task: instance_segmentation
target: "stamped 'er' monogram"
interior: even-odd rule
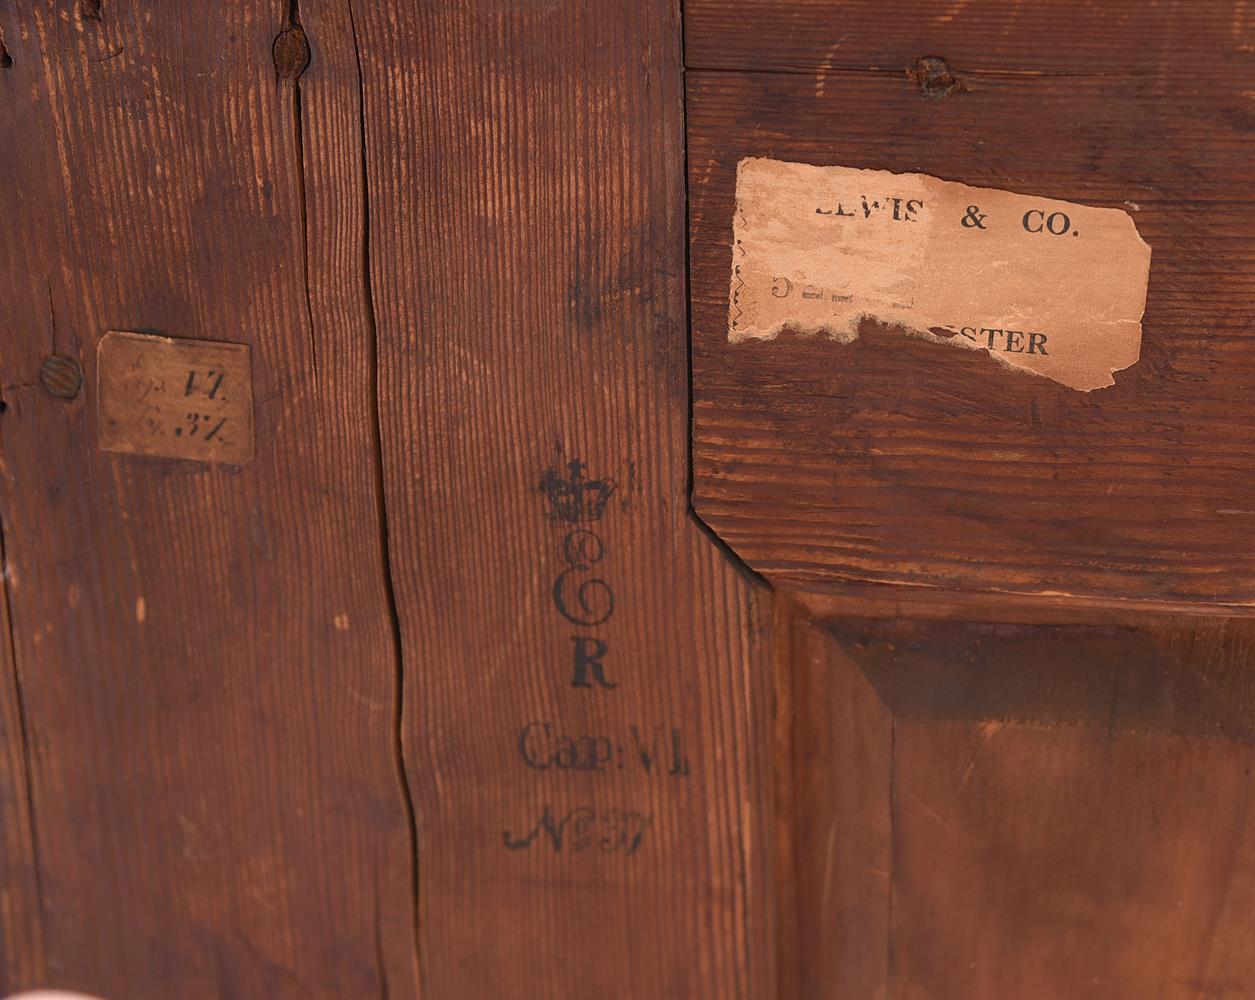
[[[573,650],[572,687],[614,689],[618,684],[607,677],[605,662],[609,649],[606,639],[586,632],[607,622],[615,611],[614,591],[598,574],[597,566],[606,556],[605,543],[597,533],[585,525],[601,521],[616,487],[613,479],[587,479],[583,463],[577,459],[568,464],[566,478],[553,468],[546,471],[539,484],[539,489],[547,499],[549,520],[569,527],[558,548],[566,568],[555,579],[551,592],[555,607],[567,621],[581,628],[581,633],[572,635]]]

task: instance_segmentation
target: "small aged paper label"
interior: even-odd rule
[[[100,448],[110,451],[241,465],[254,457],[254,437],[250,351],[248,345],[183,339],[110,331],[100,340],[97,357],[99,434]]]
[[[904,329],[908,335],[988,354],[1002,363],[1086,391],[1114,384],[1113,373],[1138,361],[1151,253],[1126,212],[944,181],[931,176],[747,158],[738,167],[728,340],[772,339],[786,327],[803,334],[824,333],[845,344],[857,338],[860,321],[867,318]]]

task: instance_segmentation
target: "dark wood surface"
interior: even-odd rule
[[[104,3],[95,18],[84,4],[0,5],[0,21],[12,65],[0,71],[0,204],[0,298],[3,302],[3,517],[16,675],[20,683],[38,850],[39,922],[30,924],[27,954],[5,958],[11,985],[59,984],[117,997],[414,995],[415,982],[411,833],[397,779],[395,651],[377,519],[375,430],[370,405],[370,332],[363,303],[357,82],[346,18],[303,80],[300,104],[291,79],[277,80],[271,42],[286,22],[279,5]],[[253,462],[237,467],[118,455],[97,449],[94,346],[109,328],[251,345],[258,449]],[[84,390],[67,402],[40,387],[40,366],[48,353],[72,356],[85,370]],[[5,855],[6,879],[29,877],[21,855]]]
[[[770,610],[690,517],[686,500],[687,370],[684,295],[683,133],[678,14],[667,3],[604,7],[559,3],[414,13],[407,5],[358,7],[370,214],[369,258],[380,350],[378,367],[390,534],[406,670],[406,744],[420,825],[422,947],[430,997],[763,997],[774,977],[768,897]],[[612,809],[653,817],[637,851],[581,849],[570,825],[561,851],[543,830],[526,848],[507,850],[502,838],[525,839],[548,812],[555,822],[586,808],[603,818]],[[616,485],[599,520],[554,520],[540,483],[550,469],[565,478],[573,460]],[[604,769],[562,770],[548,763],[558,735],[605,737],[615,757]],[[605,644],[604,674],[614,688],[573,686],[575,637]],[[575,589],[563,587],[568,619],[553,598],[570,550],[583,554],[591,615],[582,615]],[[530,741],[534,768],[519,753],[520,734],[529,723],[551,724],[554,737]],[[669,774],[671,730],[679,732],[690,773]],[[636,734],[648,749],[661,732],[660,757],[646,770]],[[613,613],[597,625],[607,590],[613,593]]]
[[[1010,4],[986,1],[950,4],[697,3],[688,7],[688,102],[692,256],[695,506],[725,542],[771,580],[815,586],[867,583],[980,595],[1012,595],[1248,613],[1255,603],[1249,486],[1255,431],[1247,388],[1255,374],[1248,305],[1255,288],[1254,216],[1249,198],[1253,14],[1239,3]],[[1007,372],[982,356],[914,340],[868,321],[861,339],[844,348],[820,337],[728,344],[726,322],[735,164],[748,155],[904,171],[1129,210],[1153,251],[1141,360],[1107,389],[1084,394],[1031,375]],[[922,55],[942,55],[965,85],[941,99],[928,98],[907,72]]]
[[[941,55],[959,71],[1008,77],[1102,76],[1120,78],[1146,77],[1188,93],[1202,80],[1213,82],[1251,71],[1253,14],[1241,0],[1100,0],[887,0],[834,3],[829,0],[688,0],[685,5],[686,63],[689,69],[809,74],[817,84],[829,73],[874,71],[898,76],[920,56]],[[1188,76],[1169,81],[1166,69],[1179,65]]]
[[[686,5],[694,419],[694,504],[705,522],[778,590],[777,746],[780,997],[1227,999],[1255,993],[1250,842],[1252,675],[1249,503],[1252,360],[1248,312],[1255,274],[1248,195],[1255,19],[1242,3],[903,3],[697,2]],[[735,165],[745,155],[906,171],[1130,210],[1154,252],[1141,363],[1089,396],[996,368],[984,359],[904,338],[870,321],[850,347],[787,335],[773,343],[727,344],[726,328]],[[911,70],[922,56],[942,56],[959,85],[937,100]]]
[[[843,619],[830,623],[830,630],[897,718],[940,719],[1080,725],[1125,731],[1167,732],[1250,741],[1255,735],[1255,682],[1251,669],[1255,632],[1245,618],[1222,622],[1185,617],[1163,618],[1153,625],[1091,626]]]
[[[1204,685],[1227,672],[1238,683],[1226,693],[1235,706],[1249,703],[1251,648],[1245,621],[1219,627],[1190,619],[1124,632],[1087,627],[1085,636],[1041,638],[1042,626],[816,620],[800,606],[782,602],[788,744],[780,758],[792,788],[782,809],[790,850],[782,856],[780,882],[791,889],[781,922],[782,997],[1059,998],[1239,998],[1255,991],[1255,952],[1247,930],[1255,916],[1250,810],[1254,745],[1248,732],[1199,725],[1196,693],[1180,684],[1185,671]],[[1077,672],[1087,668],[1095,675],[1077,684]],[[1044,647],[1058,662],[1041,662]]]
[[[683,118],[678,10],[668,3],[593,12],[577,4],[149,4],[0,4],[7,65],[0,66],[0,270],[4,536],[14,655],[0,654],[3,986],[55,983],[112,996],[767,997],[775,980],[770,868],[770,609],[765,595],[690,516],[688,500]],[[95,346],[109,328],[250,345],[256,422],[255,458],[231,466],[108,453],[98,449]],[[616,486],[601,520],[573,525],[551,518],[540,480],[575,460]],[[591,629],[563,619],[553,592],[570,554],[593,559],[614,594],[614,615]],[[41,387],[40,368],[51,353],[81,365],[83,389],[64,400]],[[616,687],[573,687],[575,637]],[[607,759],[586,770],[555,764],[562,736]]]
[[[778,870],[781,902],[778,997],[805,1000],[889,997],[894,958],[895,822],[893,778],[896,720],[890,707],[879,697],[851,655],[858,643],[837,643],[831,631],[786,598],[778,601],[778,630],[781,659],[777,762],[781,849]]]
[[[0,504],[5,580],[0,607],[0,990],[54,983],[120,997],[864,998],[1225,1000],[1255,994],[1251,643],[1250,449],[1251,132],[1252,15],[1242,3],[687,2],[685,40],[675,5],[474,4],[39,2],[0,5]],[[900,169],[1130,209],[1155,252],[1142,361],[1110,390],[1085,396],[874,327],[850,349],[800,339],[731,348],[724,342],[733,168],[747,154]],[[255,457],[238,466],[100,450],[95,348],[107,329],[248,344],[253,374]],[[963,87],[934,101],[906,71],[924,54],[948,58]],[[585,487],[579,512],[559,492],[577,460]],[[692,281],[692,367],[686,333],[686,277]],[[692,268],[685,266],[686,155]]]
[[[1250,783],[1255,754],[1251,745],[1159,733],[1118,733],[1089,727],[897,722],[894,776],[894,958],[891,997],[931,996],[991,1000],[1012,994],[1032,1000],[1067,997],[1103,1000],[1159,996],[1172,1000],[1246,997],[1255,992],[1255,954],[1249,932],[1255,913]]]
[[[8,588],[0,590],[0,609],[4,614],[4,641],[0,648],[0,750],[0,897],[5,902],[0,914],[0,990],[6,994],[45,980],[47,975],[40,901],[35,834],[31,820],[30,789],[21,703],[10,636]]]

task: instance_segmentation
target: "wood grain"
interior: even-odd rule
[[[421,929],[425,989],[430,997],[765,997],[775,977],[770,916],[770,616],[762,597],[689,517],[687,499],[682,118],[678,12],[672,3],[599,7],[559,1],[545,4],[354,5],[363,85],[373,295],[390,535],[406,675],[405,746],[421,834]],[[616,484],[600,518],[569,522],[555,516],[541,481],[566,478],[575,459],[587,478]],[[587,557],[594,603],[613,591],[613,615],[592,625],[564,618],[553,589],[571,563],[568,544]],[[603,767],[562,768],[556,757],[560,735],[604,739],[614,758]],[[613,809],[653,817],[638,850],[606,849],[604,818]],[[573,657],[580,639],[604,645],[605,686],[578,687]],[[673,774],[666,756],[673,729],[685,748],[688,774]],[[647,769],[635,741],[663,734],[664,755]]]
[[[39,925],[4,924],[11,976],[47,979],[112,995],[407,995],[458,996],[659,995],[761,997],[775,976],[769,902],[768,743],[770,626],[762,594],[688,516],[679,15],[664,4],[610,21],[570,8],[356,9],[344,3],[144,11],[122,3],[73,8],[45,3],[5,18],[4,129],[17,140],[4,159],[6,322],[21,334],[4,345],[4,521],[20,703],[6,732],[14,805],[3,812],[14,921],[33,903],[18,735],[26,728],[46,941],[20,940]],[[99,452],[94,421],[95,345],[108,328],[248,344],[253,356],[257,455],[248,466],[211,467]],[[617,484],[597,541],[616,600],[615,620],[587,639],[614,688],[571,689],[573,626],[559,615],[552,589],[570,543],[537,484],[576,457]],[[602,774],[526,765],[519,736],[531,722],[536,754],[566,734],[615,749]],[[37,371],[48,353],[81,365],[85,390],[68,402],[42,392]],[[649,820],[637,840],[590,839],[583,811]],[[539,823],[535,848],[505,846]],[[553,824],[574,814],[564,853]]]
[[[468,3],[39,3],[0,6],[0,517],[4,555],[0,697],[0,990],[50,983],[116,996],[670,997],[1217,998],[1255,993],[1250,805],[1252,559],[1249,531],[1252,222],[1248,188],[1250,15],[1240,3],[920,3],[688,2],[686,91],[676,4]],[[797,338],[731,349],[724,340],[733,167],[744,154],[889,167],[1130,209],[1155,252],[1143,361],[1110,391],[1082,396],[868,324],[850,349]],[[108,328],[249,344],[255,381],[256,453],[249,465],[217,467],[100,450],[95,347]],[[690,511],[684,210],[686,92],[692,265],[694,484],[700,515],[783,594],[746,572]],[[905,70],[926,53],[944,53],[961,85],[934,101]],[[39,384],[46,356],[69,358],[85,372],[77,397],[57,399]]]
[[[892,775],[896,720],[851,656],[853,645],[836,642],[831,626],[809,620],[802,609],[779,596],[781,630],[787,637],[788,739],[778,754],[778,784],[789,788],[780,837],[791,848],[777,872],[789,908],[780,919],[780,998],[804,1000],[838,997],[889,997],[893,939],[893,850]]]
[[[1255,992],[1255,956],[1249,932],[1255,913],[1255,847],[1250,819],[1253,747],[1160,733],[1118,735],[1086,728],[957,723],[898,722],[894,773],[895,843],[894,965],[891,996],[955,998],[1118,998],[1163,997],[1169,1000],[1245,997]]]
[[[115,997],[414,995],[415,988],[411,834],[397,777],[395,649],[380,540],[370,390],[370,330],[365,318],[356,73],[343,5],[335,28],[304,78],[278,78],[270,46],[292,16],[281,5],[106,2],[94,6],[45,2],[0,8],[10,67],[0,70],[0,301],[4,302],[2,507],[17,676],[21,685],[38,846],[47,981]],[[110,328],[249,344],[252,353],[257,423],[257,458],[240,469],[98,451],[94,393],[96,341]],[[74,358],[85,370],[84,390],[69,402],[39,387],[40,364],[50,352]]]
[[[1252,361],[1244,306],[1255,289],[1254,219],[1246,192],[1255,21],[1243,3],[910,2],[824,4],[802,0],[700,1],[686,5],[694,410],[694,503],[700,515],[733,549],[787,595],[790,727],[782,748],[782,883],[796,886],[780,923],[795,936],[782,950],[782,996],[1230,998],[1252,993],[1250,822],[1252,552],[1245,524],[1252,425],[1244,399]],[[746,155],[904,171],[1129,210],[1154,251],[1141,361],[1110,389],[1083,395],[921,342],[869,319],[850,347],[790,335],[770,344],[728,345],[726,325],[735,164]],[[946,84],[930,83],[923,56],[939,56]],[[886,895],[876,895],[868,871],[887,872]]]
[[[779,876],[792,893],[783,918],[781,997],[988,997],[1201,998],[1246,996],[1251,989],[1255,952],[1245,931],[1255,906],[1249,821],[1252,739],[1235,715],[1250,703],[1248,621],[1218,623],[1185,617],[1134,630],[1069,625],[1060,635],[1043,626],[808,619],[803,607],[781,598],[789,684],[790,726],[781,768],[792,790],[783,811],[790,847]],[[1218,715],[1206,720],[1200,703]]]
[[[985,722],[1025,722],[1040,725],[1083,725],[1111,732],[1159,732],[1251,742],[1255,735],[1255,686],[1251,674],[1255,634],[1248,619],[1220,621],[1182,616],[1134,626],[1045,625],[845,619],[827,626],[897,719],[962,719]]]
[[[1250,17],[1238,3],[1121,5],[1101,30],[1089,5],[971,3],[947,22],[932,5],[895,5],[915,15],[897,22],[879,5],[764,4],[694,5],[689,18],[689,64],[722,70],[690,73],[688,88],[693,320],[695,506],[723,540],[770,580],[816,589],[871,582],[893,589],[967,594],[973,609],[993,595],[1250,614],[1255,598],[1247,483],[1255,431],[1244,396],[1255,360],[1243,305],[1255,291],[1254,216],[1245,192],[1251,123],[1244,81],[1249,75]],[[791,336],[767,343],[727,344],[726,319],[735,164],[746,155],[927,173],[950,179],[1130,210],[1153,252],[1141,361],[1106,390],[1083,394],[1001,369],[984,357],[911,340],[869,321],[851,346]],[[963,36],[986,70],[942,100],[928,99],[905,73],[869,71],[885,45],[901,68]],[[792,71],[811,64],[817,37],[841,40],[830,76]],[[1068,48],[1060,68],[1037,64]],[[1067,46],[1074,33],[1092,29],[1089,42]]]
[[[1200,79],[1214,81],[1251,71],[1251,33],[1255,26],[1255,16],[1241,0],[1174,0],[1150,4],[1134,0],[1105,0],[1098,4],[1075,0],[893,0],[834,3],[825,0],[691,0],[685,5],[686,63],[693,69],[805,73],[819,85],[833,73],[835,84],[846,69],[901,75],[921,56],[941,55],[961,73],[1032,77],[1069,75],[1164,78],[1170,66],[1180,66],[1184,75],[1171,84],[1190,91]]]
[[[32,822],[26,734],[24,730],[22,702],[14,662],[7,586],[0,589],[0,621],[3,625],[3,640],[0,644],[0,992],[14,993],[37,986],[47,978],[40,898],[37,846]],[[0,556],[4,556],[3,540],[0,536]]]

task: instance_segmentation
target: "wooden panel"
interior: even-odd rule
[[[1249,995],[1255,959],[1246,929],[1255,913],[1255,845],[1251,839],[1249,781],[1255,750],[1249,735],[1249,623],[1182,619],[1139,629],[871,621],[807,622],[801,607],[791,606],[786,624],[790,723],[782,769],[793,783],[781,824],[793,832],[781,877],[795,892],[781,925],[786,932],[781,997],[884,996],[949,1000],[990,997],[1199,998]]]
[[[0,589],[0,713],[0,991],[6,995],[47,981],[40,908],[36,845],[31,820],[26,744],[20,694],[15,673],[7,585]],[[3,537],[0,533],[0,560],[8,567]]]
[[[893,996],[905,998],[1059,998],[1196,1000],[1246,997],[1255,993],[1255,952],[1249,931],[1255,916],[1255,845],[1250,818],[1253,746],[1163,734],[1114,734],[1084,728],[960,723],[898,723],[894,774],[895,872]]]
[[[761,596],[689,517],[687,501],[682,119],[678,12],[668,3],[603,8],[562,2],[543,4],[358,5],[356,23],[363,77],[372,278],[390,534],[407,678],[405,740],[421,832],[421,921],[426,991],[433,997],[761,997],[770,995],[774,964],[767,880],[771,855],[768,769],[771,617]],[[626,815],[641,839],[611,830]],[[580,461],[578,494],[569,465]]]
[[[829,623],[829,630],[897,718],[1079,724],[1110,731],[1149,731],[1204,735],[1250,741],[1255,735],[1255,641],[1251,621],[1182,618],[1137,627],[847,620]]]
[[[1255,598],[1248,491],[1255,432],[1244,389],[1255,369],[1243,304],[1255,293],[1255,214],[1245,194],[1249,99],[1240,95],[1237,79],[1199,78],[1188,95],[1160,82],[1097,75],[989,76],[942,100],[928,100],[905,75],[851,72],[830,87],[794,73],[692,73],[688,100],[693,299],[695,504],[702,517],[757,571],[812,587],[858,582],[974,593],[1004,593],[1105,603],[1251,611]],[[735,164],[746,155],[909,171],[1131,210],[1153,254],[1141,361],[1108,389],[1084,394],[1026,374],[1010,373],[982,355],[915,340],[868,320],[858,341],[842,347],[824,338],[785,335],[773,342],[727,343],[726,326]],[[885,22],[879,13],[841,6],[853,37]],[[1017,46],[1028,51],[1035,43],[1022,22],[1006,21]],[[1179,66],[1166,55],[1163,74],[1176,74]]]
[[[10,66],[0,70],[0,301],[4,301],[3,515],[16,661],[26,713],[49,979],[114,997],[414,995],[411,834],[397,772],[395,655],[374,488],[377,466],[370,406],[370,332],[364,306],[356,71],[345,8],[319,8],[328,29],[298,94],[291,75],[278,80],[270,46],[286,18],[279,4],[34,3],[0,11]],[[257,456],[242,468],[100,452],[95,423],[95,344],[108,328],[246,343],[252,348]],[[70,356],[84,368],[83,390],[70,401],[40,387],[40,364],[49,353]]]
[[[795,608],[788,623],[792,721],[785,771],[793,780],[784,825],[792,831],[792,854],[780,877],[795,888],[792,913],[787,913],[782,996],[999,997],[1004,995],[1193,998],[1247,995],[1255,957],[1244,933],[1255,901],[1245,782],[1252,766],[1249,727],[1239,715],[1249,700],[1247,623],[1164,622],[1157,628],[1132,629],[850,621],[808,625]],[[1242,743],[1215,736],[1241,732]]]
[[[690,0],[686,5],[686,61],[694,68],[813,73],[816,83],[850,68],[901,74],[921,56],[940,54],[962,71],[1003,75],[1042,76],[1072,74],[1155,77],[1175,88],[1185,81],[1164,79],[1165,66],[1180,65],[1192,89],[1200,76],[1216,78],[1251,71],[1255,16],[1241,0],[1213,0],[1146,3],[1141,0],[968,0],[892,0],[834,3],[829,0]]]
[[[789,893],[789,908],[782,913],[780,998],[880,998],[888,995],[891,955],[893,851],[891,797],[895,721],[849,653],[825,626],[809,622],[798,609],[781,598],[787,698],[779,699],[790,708],[777,781],[790,792],[781,809],[781,824],[790,849],[779,869],[782,894]]]

